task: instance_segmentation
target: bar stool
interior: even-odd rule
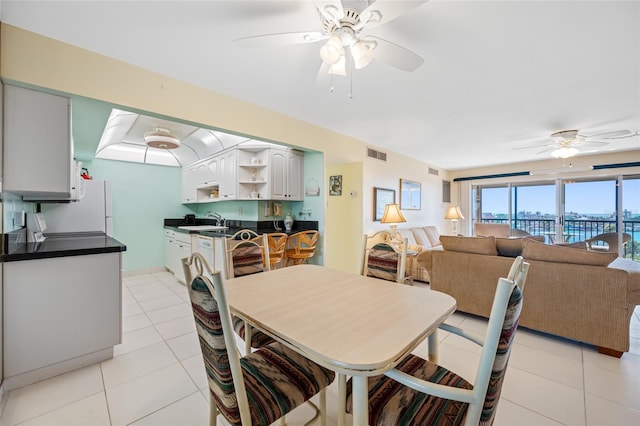
[[[280,263],[285,257],[285,253],[286,245],[288,237],[286,233],[267,233],[266,236],[267,240],[266,243],[268,248],[269,254],[269,258],[271,270],[276,269],[276,264]]]
[[[309,230],[303,231],[290,235],[287,240],[287,247],[285,252],[286,256],[286,266],[292,264],[296,265],[304,263],[309,263],[309,259],[314,256],[319,235],[318,231]]]

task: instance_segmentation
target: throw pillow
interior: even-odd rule
[[[516,257],[522,254],[522,244],[523,238],[496,238],[496,247],[499,255],[507,257]]]
[[[426,226],[423,228],[433,247],[437,246],[441,244],[440,239],[440,235],[436,226]]]
[[[413,228],[412,231],[415,237],[416,242],[420,245],[426,248],[429,248],[433,246],[427,235],[427,234],[424,229],[425,228]]]
[[[494,236],[482,237],[447,236],[439,236],[444,250],[476,254],[496,256],[498,253],[496,247],[496,240]]]
[[[523,246],[522,255],[526,260],[538,260],[551,262],[601,266],[607,266],[618,257],[617,253],[606,253],[592,252],[565,246],[549,245],[530,239],[524,239],[522,242]]]
[[[396,230],[397,238],[398,240],[402,240],[403,238],[407,238],[408,240],[408,244],[414,245],[418,245],[417,241],[416,241],[412,232],[411,229],[398,229]]]

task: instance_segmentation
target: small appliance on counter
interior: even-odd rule
[[[42,242],[47,238],[42,234],[47,230],[47,226],[44,217],[42,213],[27,213],[27,242]]]

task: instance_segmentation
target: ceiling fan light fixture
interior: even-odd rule
[[[320,48],[320,55],[323,61],[329,65],[333,65],[339,62],[341,57],[344,53],[344,51],[340,37],[336,36],[332,36],[327,42],[327,43]]]
[[[160,128],[156,128],[155,130],[151,131],[145,133],[144,138],[145,144],[150,147],[161,149],[174,149],[180,147],[180,141],[178,138],[171,134],[169,130]]]
[[[367,66],[371,61],[373,56],[372,53],[372,47],[367,43],[359,40],[354,43],[351,47],[351,53],[353,57],[354,61],[354,65],[356,69],[361,69]]]
[[[573,147],[561,147],[551,152],[551,155],[555,158],[560,158],[564,159],[569,158],[574,156],[580,152],[577,148]]]
[[[329,74],[346,76],[346,61],[344,53],[340,58],[337,63],[330,65],[329,70]]]

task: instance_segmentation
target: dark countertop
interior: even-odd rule
[[[126,246],[121,243],[117,240],[104,234],[80,234],[75,235],[73,234],[66,234],[62,236],[49,237],[44,241],[40,243],[23,243],[12,247],[11,251],[3,256],[3,261],[7,262],[40,259],[72,256],[96,254],[110,253],[126,251]]]
[[[284,230],[284,225],[282,230],[276,230],[273,225],[273,221],[237,221],[231,220],[227,222],[228,229],[224,231],[204,231],[179,229],[179,226],[193,226],[193,224],[188,225],[181,219],[164,219],[164,228],[173,230],[177,232],[192,234],[199,234],[207,236],[220,238],[225,237],[230,237],[238,231],[245,229],[249,229],[254,231],[258,234],[280,232],[290,235],[305,230],[318,230],[318,221],[294,221],[292,230],[288,232]],[[196,218],[196,225],[215,225],[214,221],[210,219],[206,219]],[[283,222],[280,220],[280,224]]]

